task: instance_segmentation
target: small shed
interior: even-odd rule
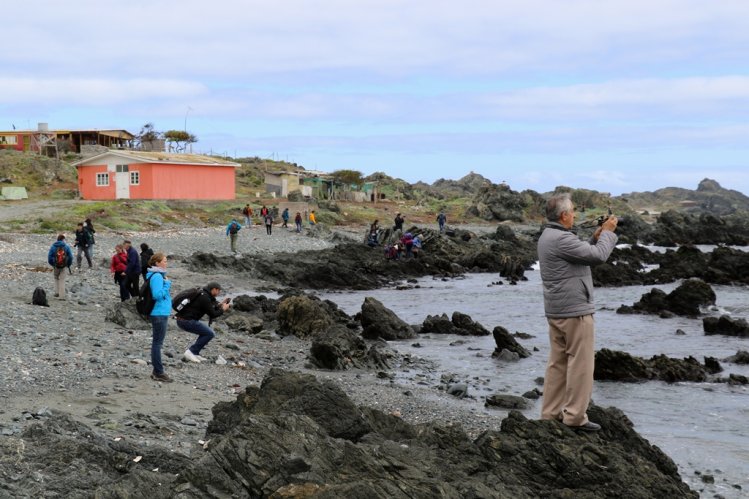
[[[153,152],[111,150],[85,159],[72,164],[78,169],[78,187],[81,198],[89,200],[134,199],[185,199],[208,200],[235,200],[235,172],[239,164],[210,156]]]

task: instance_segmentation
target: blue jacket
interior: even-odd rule
[[[58,248],[62,246],[65,250],[67,258],[67,267],[71,266],[73,262],[73,255],[72,251],[68,245],[63,241],[57,241],[51,245],[48,254],[48,262],[51,266],[55,267],[55,259],[56,253]]]
[[[233,220],[227,225],[226,230],[226,235],[228,236],[230,233],[230,229],[233,223],[237,225],[237,231],[238,231],[243,227],[235,220]]]
[[[134,247],[130,246],[127,251],[127,262],[126,273],[130,274],[133,273],[141,273],[141,265],[139,256],[137,251]]]
[[[152,296],[155,301],[154,307],[150,316],[167,316],[171,315],[172,306],[170,293],[171,281],[166,280],[166,271],[158,267],[150,267],[147,272],[146,279],[151,278],[149,282]]]

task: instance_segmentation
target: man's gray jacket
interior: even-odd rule
[[[548,318],[566,318],[593,314],[595,309],[593,301],[593,284],[590,266],[605,262],[613,250],[618,239],[617,235],[611,231],[602,231],[596,243],[592,238],[590,242],[581,241],[575,234],[558,223],[548,223],[538,241],[538,251],[543,288],[545,313]]]

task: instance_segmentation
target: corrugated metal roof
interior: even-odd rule
[[[108,155],[112,155],[140,162],[151,163],[190,164],[225,166],[232,166],[237,167],[241,166],[239,163],[233,162],[210,156],[194,154],[184,154],[157,152],[111,150],[73,163],[73,166],[78,166],[95,162]]]

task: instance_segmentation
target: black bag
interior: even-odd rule
[[[35,305],[49,307],[48,301],[47,299],[45,290],[41,287],[36,287],[33,293],[32,300],[32,304]]]
[[[238,233],[239,229],[239,228],[238,224],[234,223],[233,222],[229,228],[229,233],[233,235]]]
[[[153,273],[147,277],[140,289],[140,295],[136,300],[135,306],[138,313],[146,320],[148,320],[155,305],[155,301],[151,292],[150,284],[150,280],[153,275]]]
[[[198,297],[203,292],[203,288],[197,287],[199,288],[192,288],[181,292],[174,297],[172,301],[172,309],[178,312],[182,311],[186,307]]]

